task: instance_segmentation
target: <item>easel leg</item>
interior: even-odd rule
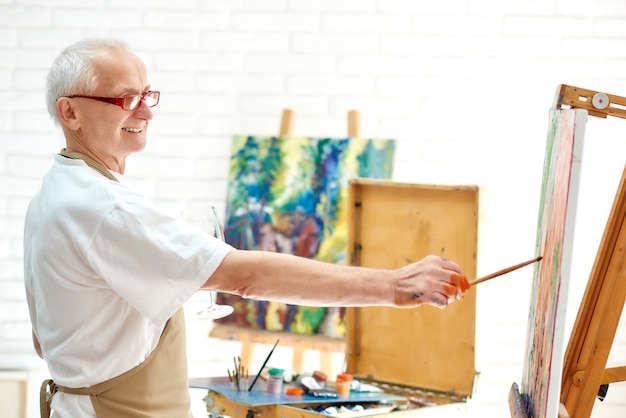
[[[245,365],[245,367],[249,367],[253,362],[254,348],[254,344],[250,339],[242,340],[241,359],[241,364]]]
[[[293,349],[293,355],[292,366],[294,371],[300,372],[304,370],[304,355],[306,350],[303,348],[298,346],[294,346]]]
[[[570,416],[564,404],[560,403],[559,405],[558,418],[570,418]]]
[[[561,392],[561,400],[573,418],[590,416],[602,379],[610,350],[620,319],[626,297],[626,269],[623,262],[623,244],[626,240],[626,167],[625,167],[591,274],[583,298],[565,355]],[[577,377],[577,372],[585,372]]]
[[[332,353],[328,352],[320,351],[320,370],[327,374],[328,378],[332,380],[334,377],[330,375],[333,369]]]

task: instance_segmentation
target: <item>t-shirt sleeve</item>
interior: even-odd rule
[[[132,306],[156,324],[163,323],[207,281],[233,247],[201,231],[186,226],[181,220],[168,216],[149,206],[127,204],[124,206],[116,206],[104,219],[87,253],[92,266],[109,286]]]

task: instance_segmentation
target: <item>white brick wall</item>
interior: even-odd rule
[[[0,368],[33,368],[29,418],[37,416],[34,397],[42,363],[33,358],[27,311],[22,289],[22,225],[25,208],[62,141],[46,114],[43,89],[47,67],[62,47],[84,36],[115,35],[126,39],[146,62],[153,87],[162,90],[162,103],[156,108],[148,150],[129,159],[126,176],[165,210],[176,213],[190,200],[211,200],[223,208],[231,136],[239,133],[276,134],[282,109],[292,107],[296,113],[294,133],[304,135],[345,136],[347,110],[360,110],[363,136],[397,138],[399,145],[394,177],[398,181],[441,184],[473,184],[481,187],[480,233],[478,263],[479,276],[530,257],[534,249],[540,179],[548,114],[556,86],[563,83],[626,96],[626,1],[461,0],[432,2],[405,0],[270,0],[260,1],[230,0],[107,0],[0,0]],[[481,286],[478,301],[476,361],[480,375],[476,395],[461,416],[508,416],[507,395],[511,383],[521,379],[531,270],[523,270]],[[587,130],[568,317],[568,333],[573,323],[624,163],[626,120],[590,119]],[[218,365],[221,353],[213,353],[205,338],[206,324],[190,323],[192,374]],[[606,402],[597,405],[593,416],[622,417],[626,408],[626,383],[612,385]],[[626,364],[626,324],[619,328],[609,366]]]

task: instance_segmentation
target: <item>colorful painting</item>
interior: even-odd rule
[[[235,136],[231,158],[225,224],[225,240],[236,248],[281,252],[337,264],[347,264],[347,221],[348,181],[356,177],[387,179],[391,177],[395,145],[393,140],[354,138],[339,139],[325,138]],[[215,322],[271,331],[284,331],[293,333],[341,338],[345,336],[344,309],[297,306],[273,302],[247,300],[234,295],[217,294],[218,303],[234,306],[236,313]]]
[[[535,269],[531,298],[526,345],[526,353],[521,390],[526,410],[530,418],[556,418],[558,414],[559,396],[563,357],[565,311],[570,272],[576,203],[585,127],[588,111],[579,109],[556,110],[552,109],[550,114],[543,173],[536,245],[536,255],[543,255],[543,259]]]

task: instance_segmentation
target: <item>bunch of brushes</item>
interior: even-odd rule
[[[237,391],[246,391],[248,390],[247,386],[249,377],[249,370],[241,365],[241,358],[238,356],[234,358],[234,363],[235,367],[234,371],[228,370],[228,376],[230,381],[233,385]]]

